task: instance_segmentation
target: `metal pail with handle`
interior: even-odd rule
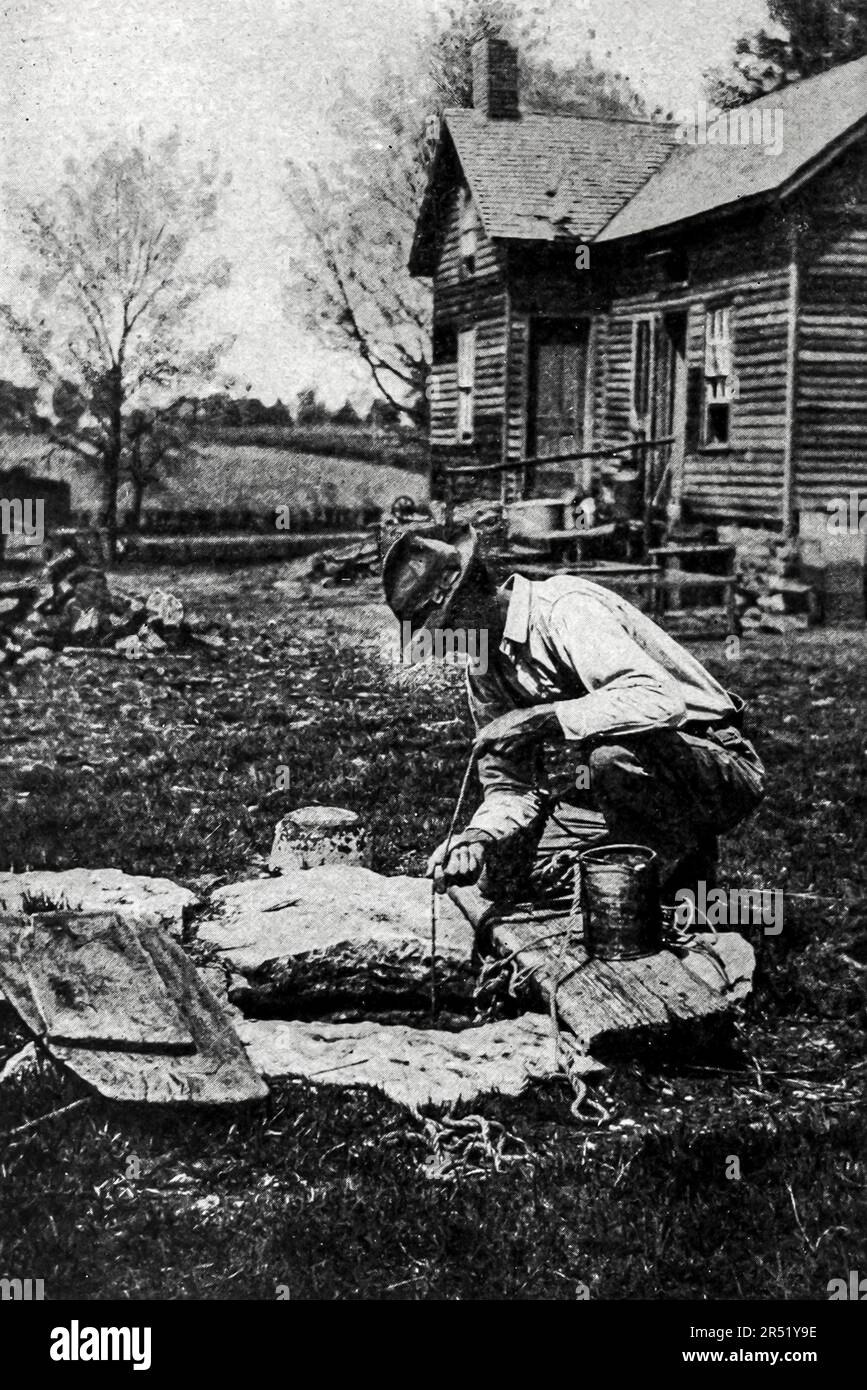
[[[654,953],[661,948],[661,920],[657,855],[648,847],[632,844],[597,846],[582,853],[579,860],[580,898],[583,917],[584,943],[589,954],[604,959],[626,959]]]

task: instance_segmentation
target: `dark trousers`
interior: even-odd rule
[[[604,843],[635,843],[648,846],[658,853],[660,883],[664,887],[688,858],[715,857],[715,837],[734,828],[756,808],[764,794],[765,771],[753,745],[731,727],[702,735],[676,730],[661,730],[597,743],[588,756],[589,788],[555,802],[543,827],[530,877],[533,895],[570,887],[578,855],[587,848]]]

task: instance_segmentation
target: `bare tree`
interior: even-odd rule
[[[406,266],[435,141],[436,119],[446,108],[471,104],[471,48],[477,38],[500,33],[517,44],[522,58],[522,83],[527,103],[536,109],[592,115],[645,115],[641,99],[622,74],[605,74],[587,53],[566,70],[540,58],[539,20],[546,6],[525,9],[518,0],[454,0],[444,20],[432,25],[414,70],[398,70],[385,59],[374,91],[362,93],[345,84],[335,104],[333,124],[342,152],[330,162],[291,162],[285,190],[303,234],[289,254],[285,304],[329,347],[352,352],[365,363],[380,394],[419,425],[428,417],[425,390],[430,364],[430,289],[423,281],[411,279]]]
[[[19,204],[20,230],[27,256],[22,288],[31,294],[27,308],[0,303],[0,321],[14,338],[40,382],[50,391],[51,409],[47,424],[52,438],[102,476],[102,514],[108,532],[110,557],[115,557],[118,493],[132,441],[125,424],[128,413],[182,380],[209,380],[231,340],[226,338],[194,346],[196,312],[204,295],[229,283],[229,267],[225,259],[202,256],[200,238],[213,230],[223,178],[216,165],[189,168],[183,161],[178,133],[151,144],[114,142],[89,161],[68,160],[63,182],[49,198]]]

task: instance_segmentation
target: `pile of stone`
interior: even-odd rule
[[[224,644],[214,632],[194,630],[186,618],[181,601],[173,595],[156,589],[144,599],[111,593],[104,570],[79,544],[70,544],[46,563],[35,580],[0,584],[0,670],[25,667],[50,660],[56,652],[71,648],[96,648],[113,651],[130,659],[156,657],[171,649],[194,644],[215,648]]]
[[[747,542],[741,532],[738,545],[736,598],[742,631],[764,631],[784,634],[805,629],[820,620],[818,596],[813,586],[802,580],[797,543],[758,530]]]

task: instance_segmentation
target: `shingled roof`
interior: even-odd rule
[[[665,161],[677,135],[674,127],[637,121],[528,114],[515,121],[487,121],[470,108],[447,112],[448,127],[488,235],[513,239],[592,238]]]
[[[847,138],[857,134],[867,115],[867,56],[784,88],[735,109],[741,130],[750,112],[776,113],[782,138],[780,152],[771,154],[760,144],[679,144],[663,167],[612,218],[596,240],[606,242],[642,234],[772,194],[783,194],[846,143]]]
[[[517,119],[489,120],[472,108],[448,110],[444,115],[440,146],[419,217],[409,268],[416,274],[432,274],[431,250],[435,239],[436,214],[453,149],[471,189],[485,231],[491,238],[526,240],[590,240],[665,161],[674,146],[676,126],[631,120],[524,114]]]
[[[523,114],[517,119],[490,120],[474,109],[452,109],[444,115],[441,140],[418,221],[409,265],[413,274],[433,274],[442,202],[458,161],[471,190],[486,233],[492,238],[543,241],[573,240],[607,242],[638,236],[788,191],[859,135],[867,118],[867,60],[867,56],[791,85],[735,109],[740,130],[757,111],[772,115],[782,136],[782,147],[775,155],[760,143],[685,144],[680,126],[631,120]]]

